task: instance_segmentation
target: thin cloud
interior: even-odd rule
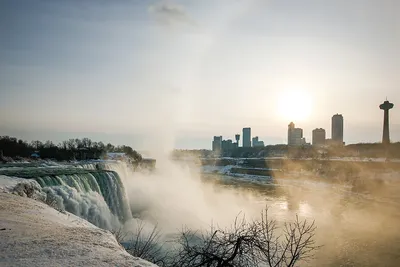
[[[184,8],[183,6],[173,3],[169,1],[162,1],[149,6],[149,14],[154,17],[156,21],[163,25],[170,26],[186,25],[193,26],[196,24]]]

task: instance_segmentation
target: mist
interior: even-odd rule
[[[130,169],[123,165],[118,166],[118,171],[123,179],[133,216],[144,220],[154,225],[158,224],[165,233],[173,233],[183,226],[198,229],[204,229],[211,225],[213,221],[221,225],[228,226],[239,213],[245,210],[248,216],[257,215],[263,206],[256,203],[256,196],[228,190],[218,189],[212,185],[203,183],[200,178],[200,173],[188,167],[183,167],[173,162],[169,161],[165,164],[157,162],[158,166],[156,172],[148,174],[133,173]]]
[[[374,189],[374,183],[369,186],[367,191],[357,192],[351,184],[311,179],[305,174],[296,178],[272,179],[254,184],[237,177],[231,177],[221,180],[219,174],[205,180],[199,165],[172,161],[165,158],[157,163],[157,170],[153,173],[134,173],[125,165],[121,164],[116,167],[123,181],[134,220],[125,224],[125,231],[133,231],[139,221],[144,221],[149,232],[156,225],[164,236],[177,233],[184,227],[196,230],[208,230],[211,225],[217,225],[221,227],[229,227],[237,216],[244,216],[250,220],[259,218],[261,212],[267,205],[270,218],[277,220],[282,227],[285,222],[293,221],[296,215],[310,222],[315,221],[317,228],[315,239],[320,248],[311,262],[301,264],[301,266],[381,266],[396,266],[395,258],[400,254],[399,234],[397,228],[400,217],[399,210],[400,202],[396,194],[400,188],[400,184],[397,180],[398,172],[383,171],[379,178],[384,181],[382,185]],[[366,181],[376,179],[376,175],[366,171],[361,174]]]

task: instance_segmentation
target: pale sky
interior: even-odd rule
[[[331,117],[335,113],[343,114],[345,123],[344,138],[346,143],[381,141],[383,112],[377,107],[387,98],[396,105],[391,111],[391,140],[400,142],[400,0],[270,0],[137,1],[133,0],[107,1],[36,1],[0,0],[0,135],[10,135],[29,140],[35,139],[60,141],[67,138],[88,136],[98,141],[132,145],[135,149],[149,149],[153,147],[210,148],[213,135],[221,135],[225,138],[232,138],[245,127],[252,127],[252,134],[257,135],[267,144],[286,143],[288,123],[292,120],[303,129],[307,140],[311,142],[311,131],[318,127],[326,128],[329,138]]]

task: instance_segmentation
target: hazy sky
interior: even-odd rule
[[[391,140],[400,142],[400,0],[334,0],[330,1],[308,0],[235,0],[157,1],[122,0],[118,1],[24,1],[0,1],[0,135],[8,134],[27,139],[52,139],[57,142],[68,137],[87,136],[100,141],[130,144],[139,149],[161,146],[184,148],[210,148],[213,134],[231,138],[245,126],[252,126],[252,133],[269,144],[286,142],[288,123],[292,120],[304,130],[306,139],[310,140],[312,128],[324,127],[330,137],[330,117],[337,112],[343,114],[345,121],[344,139],[348,143],[381,141],[383,113],[377,106],[387,98],[396,105],[391,111]]]

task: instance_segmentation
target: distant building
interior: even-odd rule
[[[245,147],[251,147],[251,128],[243,128],[243,137],[242,146]]]
[[[220,152],[222,149],[222,136],[214,136],[214,138],[212,142],[212,150],[215,152]]]
[[[332,142],[341,145],[343,144],[343,116],[340,114],[336,114],[332,117],[331,136]]]
[[[258,140],[258,136],[254,137],[252,139],[252,145],[253,147],[257,147],[259,141]]]
[[[264,147],[264,142],[259,140],[259,137],[257,136],[255,137],[253,137],[252,140],[252,146],[255,147]]]
[[[236,134],[235,137],[236,142],[237,146],[238,147],[239,147],[240,135],[241,134]]]
[[[222,143],[222,147],[221,145],[222,151],[229,151],[233,149],[233,143],[231,139],[227,139],[229,140],[223,140]]]
[[[289,122],[291,123],[288,126],[288,144],[289,146],[292,142],[291,143],[292,139],[292,133],[295,127],[295,124],[293,122]]]
[[[325,145],[326,139],[326,133],[325,129],[321,128],[317,128],[312,131],[312,145],[315,146]]]
[[[389,110],[393,108],[394,106],[394,104],[386,100],[386,101],[379,106],[380,108],[380,109],[384,110],[384,117],[383,130],[382,143],[388,145],[386,144],[390,144],[389,125]]]
[[[299,128],[295,128],[295,125],[292,121],[288,126],[288,145],[292,146],[303,145],[306,143],[305,138],[303,138],[303,129]]]

